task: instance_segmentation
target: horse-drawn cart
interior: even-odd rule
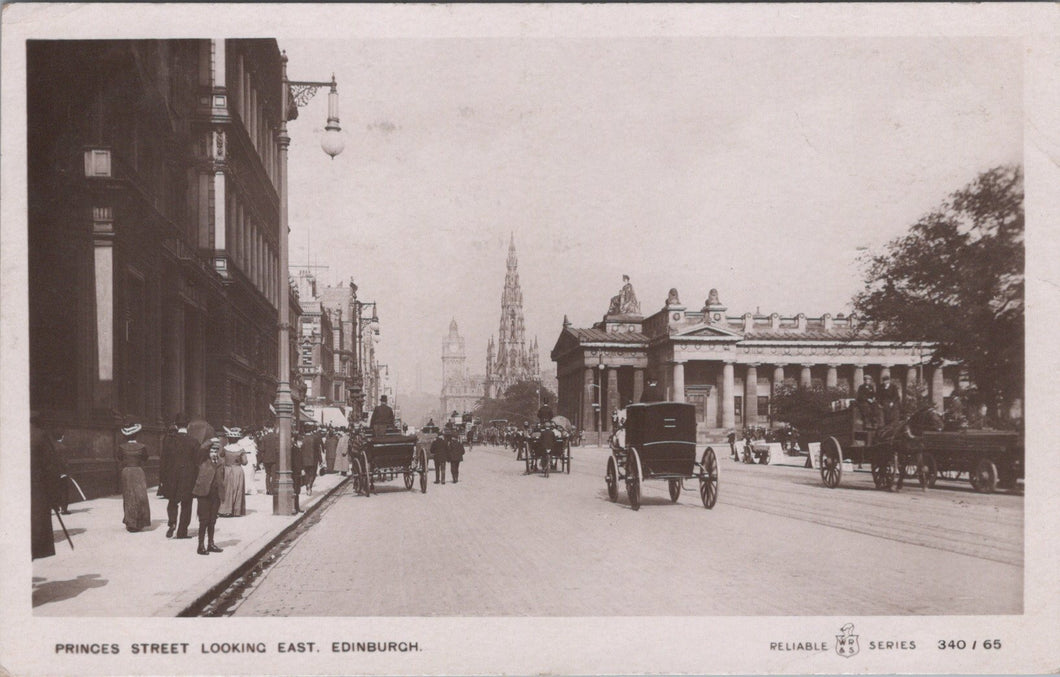
[[[638,511],[641,501],[641,483],[645,480],[662,480],[668,482],[671,501],[677,502],[685,479],[698,479],[700,496],[704,506],[709,509],[714,508],[718,493],[718,466],[715,453],[711,447],[705,448],[700,463],[695,460],[696,422],[694,405],[685,403],[661,402],[636,404],[627,406],[623,440],[617,435],[611,435],[611,455],[608,459],[605,480],[610,501],[617,501],[619,482],[624,482],[632,509]]]
[[[1024,477],[1024,446],[1019,434],[1011,431],[979,430],[964,429],[959,431],[926,432],[920,437],[930,487],[940,478],[958,480],[966,473],[971,486],[979,493],[993,493],[997,488],[1014,489],[1018,480]]]
[[[922,490],[930,485],[920,437],[925,430],[941,427],[941,420],[931,407],[921,409],[906,418],[878,427],[865,421],[857,407],[849,406],[825,415],[820,422],[821,437],[820,454],[820,472],[824,485],[834,489],[841,481],[844,461],[848,460],[858,465],[869,463],[874,484],[879,489],[900,491],[906,478],[917,477]]]
[[[352,481],[355,492],[368,496],[375,490],[375,481],[390,481],[402,476],[406,490],[412,490],[415,482],[415,475],[419,475],[420,492],[425,493],[427,489],[427,457],[423,448],[417,446],[417,437],[413,435],[403,435],[396,431],[388,431],[383,434],[360,435],[351,450],[351,469]]]
[[[570,473],[571,448],[570,435],[566,428],[554,422],[550,422],[536,427],[531,431],[529,438],[525,441],[525,452],[524,457],[526,465],[525,474],[540,472],[547,478],[551,471]]]

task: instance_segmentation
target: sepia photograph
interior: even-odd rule
[[[16,5],[5,7],[3,58],[3,509],[5,569],[1,668],[15,674],[580,674],[862,672],[1048,672],[1056,669],[1057,462],[1049,450],[1057,358],[1050,346],[1056,308],[1058,96],[1055,8],[842,6],[516,6]]]

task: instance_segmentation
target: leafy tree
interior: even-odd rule
[[[513,425],[521,425],[525,422],[535,422],[537,418],[537,411],[540,405],[539,396],[546,398],[554,405],[556,401],[554,394],[545,386],[535,381],[519,381],[509,387],[501,398],[481,398],[475,410],[475,416],[479,417],[485,424],[494,419],[506,419]]]
[[[931,362],[936,365],[945,360],[958,361],[966,367],[984,402],[989,404],[995,415],[1004,416],[1007,406],[1023,396],[1024,372],[1024,221],[1022,168],[1004,165],[985,172],[912,225],[908,233],[890,242],[883,253],[872,257],[865,278],[865,289],[854,298],[854,306],[879,334],[932,342],[938,345]]]
[[[817,386],[808,388],[801,385],[786,383],[779,387],[771,402],[775,420],[790,423],[799,429],[802,439],[807,440],[815,440],[819,438],[819,420],[831,410],[831,403],[840,399],[849,398],[850,394],[842,389]]]

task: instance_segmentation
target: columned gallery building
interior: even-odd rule
[[[557,364],[559,391],[557,411],[585,431],[610,432],[612,412],[631,402],[639,402],[647,381],[655,378],[664,399],[695,404],[700,439],[736,428],[771,425],[770,399],[785,382],[837,388],[853,393],[867,374],[878,382],[886,374],[904,390],[916,388],[922,380],[939,410],[959,377],[959,366],[927,367],[931,346],[918,342],[878,339],[859,326],[856,316],[755,314],[730,315],[714,289],[700,310],[690,310],[680,302],[677,291],[672,289],[664,307],[649,316],[611,311],[590,328],[574,328],[565,317],[563,329],[550,355]]]

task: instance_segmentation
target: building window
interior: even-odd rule
[[[735,424],[740,427],[743,423],[743,396],[734,396],[734,402]]]
[[[769,396],[758,396],[757,409],[757,415],[760,417],[769,417]]]

